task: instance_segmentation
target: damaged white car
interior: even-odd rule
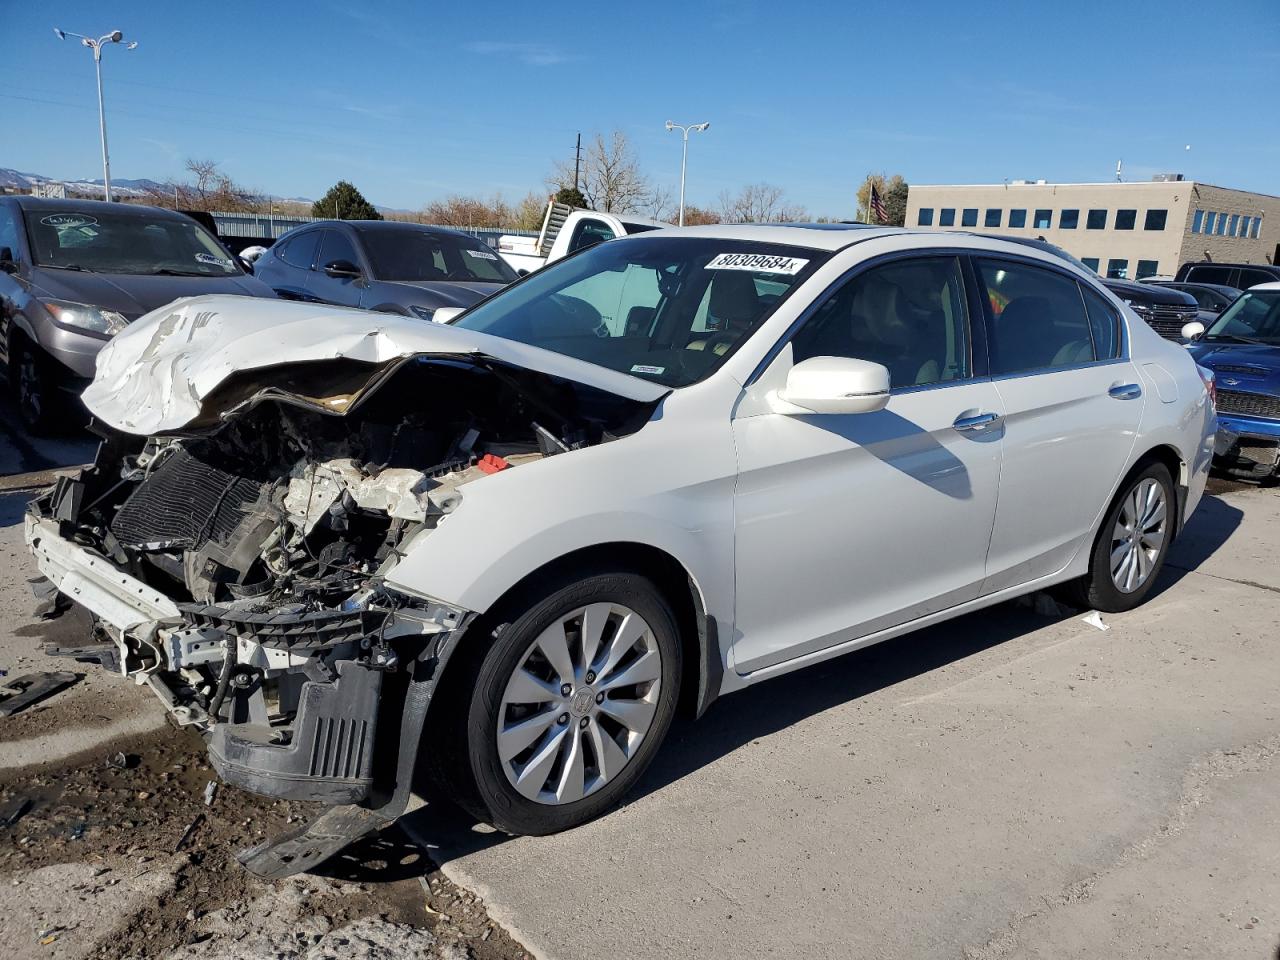
[[[325,816],[242,855],[248,868],[272,877],[304,869],[403,811],[416,768],[425,763],[466,810],[510,833],[546,833],[586,822],[619,801],[659,747],[679,703],[699,714],[721,693],[1026,592],[1057,585],[1098,610],[1127,610],[1150,594],[1172,539],[1202,496],[1216,422],[1209,383],[1183,349],[1160,338],[1086,273],[1050,254],[991,238],[867,228],[710,227],[663,231],[600,245],[524,279],[445,325],[308,304],[207,297],[182,301],[134,324],[105,349],[85,400],[104,439],[94,465],[31,503],[25,533],[55,604],[80,603],[93,615],[98,637],[75,651],[153,687],[179,721],[204,730],[213,766],[227,782],[268,795],[329,802]]]

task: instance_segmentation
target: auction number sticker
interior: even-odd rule
[[[785,275],[795,275],[807,265],[809,260],[784,256],[743,253],[724,253],[717,256],[707,264],[706,269],[719,269],[738,270]]]
[[[473,258],[495,261],[498,259],[496,254],[486,251],[464,248],[464,252],[468,255]]]
[[[97,225],[98,221],[94,216],[66,213],[68,214],[55,214],[47,216],[41,219],[41,224],[59,227],[79,227]]]
[[[194,258],[197,262],[210,265],[223,266],[230,266],[232,262],[228,259],[221,258],[209,253],[201,252],[194,253]]]
[[[659,366],[636,364],[631,367],[631,372],[652,375],[659,375],[665,373],[665,367]]]

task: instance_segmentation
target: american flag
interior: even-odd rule
[[[874,184],[872,184],[870,190],[869,207],[877,223],[883,223],[887,221],[888,217],[886,209],[882,200]]]

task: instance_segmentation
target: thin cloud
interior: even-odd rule
[[[511,57],[526,65],[543,67],[556,65],[568,62],[577,58],[545,44],[506,42],[481,41],[466,44],[463,48],[470,52],[482,55]]]

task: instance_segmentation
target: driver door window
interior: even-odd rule
[[[614,239],[615,235],[612,229],[606,224],[597,220],[585,219],[576,227],[570,242],[568,253],[572,253],[601,242]]]
[[[960,263],[956,257],[927,257],[901,260],[874,267],[852,278],[823,303],[792,341],[794,363],[816,356],[850,357],[880,363],[889,370],[892,388],[901,389],[969,378],[970,374],[967,311]]]

